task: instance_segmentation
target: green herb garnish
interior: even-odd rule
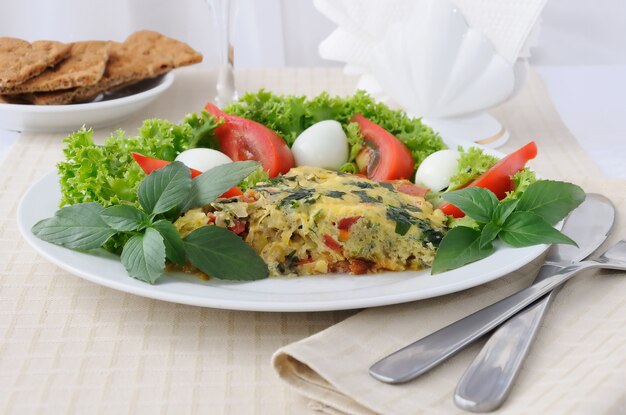
[[[383,198],[373,198],[375,197],[369,195],[366,190],[357,190],[350,192],[352,193],[360,198],[361,202],[366,203],[381,203],[382,199]]]
[[[411,216],[405,209],[398,207],[388,206],[386,211],[386,215],[388,219],[394,221],[396,225],[395,228],[395,232],[400,235],[405,235],[413,224],[416,222],[416,219]]]
[[[238,185],[241,191],[243,192],[254,187],[259,183],[266,182],[270,179],[267,171],[262,168],[264,167],[260,167],[253,172]]]
[[[450,178],[449,190],[454,190],[459,188],[477,178],[498,162],[498,158],[484,153],[483,150],[475,147],[471,147],[466,150],[459,146],[458,150],[460,154],[458,162],[458,166],[457,173]]]
[[[182,266],[187,258],[190,263],[202,271],[216,278],[232,280],[253,280],[267,277],[268,271],[264,262],[245,242],[228,230],[214,226],[201,227],[182,239],[169,218],[175,218],[187,210],[208,204],[256,170],[260,163],[249,161],[226,164],[215,167],[192,180],[190,170],[180,162],[174,162],[148,175],[141,183],[137,191],[138,206],[127,204],[119,204],[107,208],[96,202],[79,203],[61,208],[54,217],[42,220],[33,226],[32,232],[42,240],[72,249],[83,250],[95,249],[105,245],[110,238],[124,236],[124,242],[120,260],[131,277],[153,284],[159,279],[165,268],[166,259]]]
[[[315,201],[312,199],[315,193],[313,189],[305,188],[297,188],[291,193],[287,196],[282,199],[279,204],[280,207],[289,206],[294,208],[298,207],[300,202],[307,203],[307,199],[309,204]]]
[[[326,196],[333,198],[342,199],[343,197],[346,193],[341,191],[331,190],[326,193]]]
[[[553,227],[557,223],[585,200],[584,190],[574,184],[555,181],[542,180],[531,183],[518,199],[498,201],[494,194],[488,189],[471,187],[448,193],[444,193],[442,197],[462,210],[471,221],[470,226],[457,226],[449,230],[440,244],[432,268],[432,274],[454,269],[486,257],[494,252],[493,240],[499,239],[510,246],[519,247],[554,243],[575,244],[577,243]]]

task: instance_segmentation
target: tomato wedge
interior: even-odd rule
[[[506,192],[513,190],[514,185],[511,176],[523,169],[528,161],[536,157],[537,153],[537,147],[535,142],[531,141],[526,145],[504,157],[487,171],[465,187],[479,187],[491,190],[496,196],[500,200],[506,196]],[[459,218],[464,216],[463,212],[455,206],[445,201],[439,208],[446,214]]]
[[[359,154],[361,160],[366,160],[365,172],[370,180],[380,181],[402,179],[407,179],[411,177],[413,173],[415,164],[413,157],[407,147],[397,138],[377,124],[369,120],[360,114],[356,114],[351,121],[358,123],[366,145],[365,145]]]
[[[215,129],[215,134],[221,151],[230,157],[233,161],[254,160],[259,161],[270,177],[274,177],[281,173],[285,173],[295,166],[293,154],[287,145],[277,133],[257,122],[225,113],[212,103],[207,103],[204,109],[217,118],[221,118],[225,121]]]
[[[153,158],[148,157],[136,152],[131,152],[132,155],[135,160],[142,169],[147,176],[154,171],[166,166],[172,162],[169,161]],[[198,176],[203,173],[195,169],[190,168],[192,179]]]
[[[132,155],[135,160],[142,169],[147,176],[154,171],[166,166],[172,162],[164,160],[153,158],[151,158],[135,152],[131,152]],[[226,198],[230,198],[236,196],[240,196],[244,193],[237,187],[233,187],[219,197]],[[198,170],[190,168],[191,173],[191,177],[194,178],[202,174],[202,172]]]

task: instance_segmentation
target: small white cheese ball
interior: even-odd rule
[[[226,154],[216,150],[205,148],[195,148],[193,149],[185,150],[178,155],[175,160],[183,163],[188,167],[199,171],[204,172],[214,167],[233,162]]]
[[[324,120],[312,125],[301,133],[296,139],[291,148],[297,166],[311,166],[337,170],[348,161],[349,151],[347,138],[340,123],[333,120]]]
[[[425,158],[418,168],[415,175],[415,183],[428,188],[432,191],[441,191],[449,186],[451,176],[457,173],[458,161],[460,155],[458,151],[449,149],[435,152]]]

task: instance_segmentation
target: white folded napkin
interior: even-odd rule
[[[368,62],[365,57],[368,46],[380,40],[392,25],[407,18],[414,7],[418,7],[423,0],[314,0],[314,4],[318,11],[337,24],[338,28],[320,44],[320,53],[324,58],[341,61],[351,65],[364,65]],[[515,62],[520,55],[527,56],[529,46],[526,42],[537,22],[547,0],[454,0],[453,2],[462,13],[469,26],[484,34],[494,46],[497,52],[510,63]]]
[[[365,75],[368,79],[361,82],[377,97],[386,96],[412,114],[432,118],[450,117],[472,113],[490,108],[510,98],[516,88],[516,62],[519,56],[528,56],[528,40],[546,0],[512,0],[503,2],[495,0],[392,0],[383,2],[376,0],[314,0],[317,9],[338,25],[337,29],[320,44],[319,51],[323,58],[346,62],[346,72]]]

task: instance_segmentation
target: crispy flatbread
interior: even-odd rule
[[[71,45],[53,41],[36,41],[32,43],[16,38],[0,37],[0,88],[11,88],[24,82],[33,77],[38,75],[48,68],[56,64],[68,56],[70,52]]]
[[[109,57],[104,74],[98,83],[91,86],[74,88],[69,90],[30,94],[26,94],[23,98],[30,102],[40,105],[58,105],[90,101],[102,93],[133,84],[142,80],[157,77],[177,67],[194,64],[202,61],[202,55],[184,43],[152,31],[141,31],[130,35],[124,43],[112,43]]]
[[[103,76],[109,55],[110,42],[102,41],[86,41],[71,44],[71,50],[69,56],[55,66],[46,70],[39,75],[11,88],[0,88],[0,94],[20,94],[34,92],[54,91],[96,84]]]

